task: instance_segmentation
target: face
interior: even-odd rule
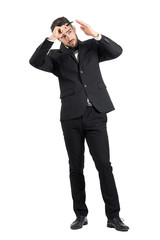
[[[76,29],[75,27],[70,25],[68,27],[67,24],[64,24],[65,28],[64,32],[61,38],[59,38],[57,39],[65,45],[71,47],[76,47],[76,46],[78,42],[77,36],[76,33]]]

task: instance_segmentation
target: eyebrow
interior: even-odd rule
[[[71,28],[66,32],[66,33],[71,30]]]

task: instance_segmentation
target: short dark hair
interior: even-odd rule
[[[61,26],[67,23],[71,23],[70,22],[67,18],[63,17],[62,17],[55,19],[51,25],[51,27],[50,28],[53,33],[54,28],[57,26]]]

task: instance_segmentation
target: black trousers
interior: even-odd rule
[[[83,173],[84,163],[84,150],[85,138],[88,145],[90,153],[94,161],[97,171],[98,169],[99,176],[102,195],[105,203],[105,212],[108,219],[111,219],[115,217],[119,216],[120,207],[119,202],[118,195],[113,174],[110,160],[109,145],[107,132],[106,127],[107,117],[106,113],[101,113],[96,110],[93,106],[87,106],[85,112],[82,116],[78,118],[61,121],[62,130],[69,159],[70,177],[71,189],[73,201],[73,206],[76,216],[82,215],[86,217],[88,213],[88,209],[85,202],[86,198],[85,187],[85,181]]]

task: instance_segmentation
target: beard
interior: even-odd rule
[[[78,45],[78,38],[76,34],[76,38],[71,40],[68,44],[68,47],[72,48],[76,48]],[[72,40],[76,40],[74,41],[76,42],[74,46],[70,45],[70,43]]]

